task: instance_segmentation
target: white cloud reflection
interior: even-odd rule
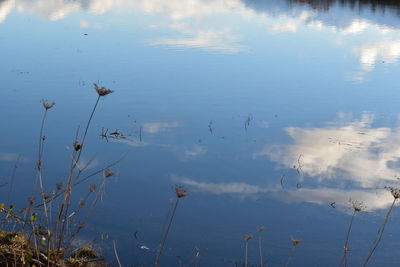
[[[4,1],[0,2],[0,23],[1,23],[6,19],[8,15],[11,11],[13,8],[15,4],[15,0],[11,0],[9,1]]]
[[[189,36],[173,38],[161,38],[152,40],[148,43],[151,45],[160,45],[177,47],[188,48],[201,48],[206,50],[223,52],[226,53],[237,53],[243,49],[238,44],[238,37],[227,31],[203,30],[192,30],[184,32]]]
[[[355,48],[355,52],[359,55],[362,68],[365,71],[369,71],[373,70],[375,65],[379,62],[380,63],[396,63],[400,56],[400,40],[383,39],[378,41],[371,43],[364,44],[360,46]]]
[[[143,131],[147,133],[154,134],[172,129],[177,127],[180,126],[179,122],[148,122],[150,123],[145,123],[141,126],[143,126]]]
[[[368,114],[364,114],[363,118],[357,121],[338,123],[319,128],[302,128],[290,127],[286,129],[287,134],[293,139],[293,144],[287,145],[268,145],[257,155],[264,155],[288,168],[298,165],[298,160],[301,154],[301,160],[302,170],[306,175],[316,178],[321,181],[331,179],[346,180],[364,188],[384,186],[396,180],[400,173],[400,128],[372,128],[373,116]]]
[[[294,190],[283,190],[277,187],[262,187],[260,186],[237,182],[231,183],[219,183],[201,182],[187,178],[175,176],[173,179],[178,182],[190,188],[190,190],[204,192],[219,195],[230,195],[240,197],[258,198],[259,197],[264,196],[290,203],[293,202],[303,202],[329,206],[332,202],[343,209],[350,207],[350,200],[356,200],[365,204],[367,212],[386,208],[392,204],[393,198],[389,192],[385,189],[363,190],[346,190],[331,188],[302,188]]]
[[[343,42],[340,46],[345,50],[354,52],[360,63],[360,70],[350,71],[350,80],[359,82],[363,81],[366,73],[372,71],[378,62],[383,61],[389,64],[397,62],[400,55],[400,42],[397,37],[400,32],[400,20],[395,12],[387,12],[383,15],[378,13],[373,13],[367,9],[362,12],[357,12],[344,7],[333,6],[329,12],[314,10],[304,5],[298,5],[294,4],[289,8],[286,1],[211,0],[196,0],[188,1],[172,0],[168,1],[156,0],[83,0],[79,1],[59,0],[2,0],[0,4],[0,24],[14,10],[23,13],[34,13],[51,20],[59,20],[70,14],[86,11],[91,14],[103,14],[107,12],[116,11],[119,15],[123,12],[133,13],[137,12],[150,15],[159,16],[165,25],[172,25],[178,23],[185,23],[186,29],[174,28],[176,36],[152,38],[148,43],[152,45],[185,48],[192,48],[208,50],[226,53],[236,53],[245,50],[237,32],[236,22],[232,23],[231,16],[244,22],[253,22],[255,27],[259,26],[271,33],[295,33],[304,28],[331,33],[346,38],[348,42]],[[215,20],[217,16],[227,16],[227,21]],[[83,27],[89,26],[87,21],[83,21],[79,24]],[[350,36],[358,36],[350,40]]]
[[[22,162],[24,163],[28,162],[28,159],[23,156],[19,154],[13,153],[0,153],[0,162],[7,162],[9,163],[14,162],[14,163],[18,161],[18,162]]]
[[[285,131],[294,141],[285,145],[267,145],[259,152],[254,157],[266,156],[286,170],[290,169],[298,176],[293,166],[300,170],[303,187],[293,189],[284,187],[278,183],[274,183],[267,186],[254,185],[242,182],[228,182],[220,183],[200,181],[184,177],[173,176],[174,180],[192,189],[213,194],[256,198],[264,196],[287,202],[304,202],[322,205],[328,205],[333,202],[342,207],[349,207],[349,200],[351,199],[363,202],[369,211],[387,208],[394,199],[384,186],[399,186],[400,170],[400,128],[374,127],[374,115],[367,113],[363,114],[359,120],[353,120],[348,114],[338,113],[339,121],[327,123],[324,127],[307,128],[289,127]],[[311,189],[306,185],[312,185]]]

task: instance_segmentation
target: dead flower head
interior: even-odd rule
[[[46,110],[48,110],[52,108],[55,104],[55,102],[50,102],[52,103],[48,102],[48,101],[47,99],[43,99],[41,102],[43,106],[45,109]]]
[[[96,84],[97,83],[92,84],[94,85],[94,89],[95,89],[99,96],[105,96],[114,92],[113,90],[107,89],[105,87],[101,87]]]
[[[96,189],[96,185],[94,184],[90,184],[89,186],[89,190],[91,193],[95,191]]]
[[[252,239],[253,237],[253,235],[249,234],[245,234],[243,237],[245,241],[248,241]]]
[[[111,172],[110,169],[106,168],[104,171],[106,179],[107,178],[108,178],[115,175],[115,173]]]
[[[351,206],[352,207],[354,211],[359,212],[365,210],[366,208],[365,204],[361,201],[354,200],[350,200]]]
[[[257,226],[257,231],[259,232],[263,232],[265,229],[265,227],[263,226]]]
[[[387,186],[385,187],[388,191],[389,189],[389,191],[395,199],[396,199],[400,198],[400,188],[396,188],[391,186]]]
[[[181,186],[176,186],[175,185],[174,190],[178,198],[181,198],[187,196],[187,190]]]
[[[86,203],[84,199],[80,199],[79,204],[79,206],[85,206]]]
[[[64,187],[62,182],[58,182],[60,183],[56,183],[56,187],[57,191],[59,191],[63,189],[63,187]]]
[[[302,241],[303,240],[292,238],[294,237],[291,237],[291,241],[293,246],[295,246],[301,243]]]
[[[44,193],[43,191],[42,196],[45,200],[52,198],[53,197],[54,197],[55,194],[53,193]]]
[[[73,144],[75,151],[80,151],[78,150],[82,149],[83,145],[78,142],[79,141],[74,141]]]
[[[35,198],[34,197],[30,197],[29,199],[28,197],[28,203],[31,205],[33,205],[35,201]]]

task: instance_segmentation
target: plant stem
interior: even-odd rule
[[[245,246],[245,267],[247,267],[248,257],[248,242],[246,239]]]
[[[259,239],[259,246],[260,262],[260,267],[263,267],[263,260],[262,245],[262,238],[260,234]]]
[[[72,185],[73,187],[72,179],[76,167],[80,159],[81,154],[85,144],[85,142],[89,127],[95,112],[100,99],[100,95],[99,95],[91,112],[90,116],[86,125],[84,133],[81,144],[81,149],[73,155],[72,159],[72,163],[67,180],[67,186],[64,194],[64,198],[62,202],[61,206],[59,210],[58,217],[54,232],[57,233],[59,225],[61,224],[61,228],[59,233],[58,242],[58,250],[60,249],[62,244],[63,238],[63,234],[65,229],[65,225],[67,220],[68,210],[69,209],[70,197],[72,193]]]
[[[347,233],[345,242],[344,247],[344,252],[340,265],[341,266],[347,267],[347,256],[348,248],[349,238],[352,227],[353,222],[356,214],[356,210],[354,210],[352,215],[351,219]]]
[[[287,262],[286,261],[285,267],[288,267],[292,259],[294,253],[295,247],[295,245],[293,245],[289,256]]]
[[[365,267],[368,263],[374,252],[378,246],[380,242],[382,237],[387,223],[389,219],[391,213],[396,202],[397,198],[394,198],[394,199],[386,215],[383,223],[377,234],[376,239],[374,240],[372,248],[371,248],[365,261],[363,264],[363,267]]]
[[[154,267],[156,267],[159,265],[160,259],[161,256],[163,251],[168,234],[176,211],[179,201],[179,197],[176,198],[175,204],[172,211],[171,216],[164,233],[163,232],[162,236],[157,253],[154,265]]]

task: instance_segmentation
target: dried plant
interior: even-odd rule
[[[47,99],[43,99],[41,102],[43,106],[46,111],[52,108],[56,103],[54,102],[48,102],[48,101]]]
[[[86,196],[76,202],[71,200],[73,187],[96,175],[104,173],[102,186],[99,188],[104,188],[104,179],[116,175],[109,169],[124,157],[102,169],[89,174],[83,178],[79,176],[87,169],[88,163],[82,169],[80,162],[80,158],[83,150],[90,125],[99,102],[100,98],[113,92],[112,90],[100,87],[96,83],[95,87],[98,97],[88,119],[82,138],[78,138],[79,131],[77,131],[72,151],[71,164],[65,184],[61,182],[55,184],[53,191],[45,188],[45,182],[42,172],[45,166],[44,152],[46,137],[44,133],[48,111],[54,107],[55,103],[45,100],[41,101],[44,111],[40,125],[39,140],[35,174],[36,179],[32,194],[28,199],[28,208],[17,210],[13,204],[8,204],[12,190],[13,181],[10,182],[10,189],[7,198],[7,205],[0,203],[0,213],[5,215],[1,219],[1,225],[14,229],[18,229],[18,233],[0,231],[0,265],[15,266],[74,266],[78,263],[82,266],[86,266],[87,260],[76,258],[66,258],[73,255],[70,242],[76,233],[85,226],[86,221],[74,223],[80,210],[89,210],[88,215],[99,198],[96,197],[90,206],[87,198],[98,189],[94,183],[90,185]],[[9,247],[3,246],[3,234],[17,237],[23,243],[23,247],[9,251]],[[42,203],[35,203],[35,196],[41,197]],[[12,179],[17,168],[18,158],[14,168]],[[100,189],[97,196],[102,195]],[[56,219],[52,218],[56,213]],[[40,191],[36,192],[38,187]]]
[[[104,174],[106,178],[107,178],[111,177],[115,175],[115,173],[111,172],[109,168],[107,168],[104,170]]]
[[[174,202],[172,202],[172,209],[170,209],[166,217],[166,220],[163,226],[163,230],[162,231],[159,245],[157,251],[155,259],[155,262],[153,266],[156,267],[159,265],[160,261],[169,232],[179,203],[179,200],[184,197],[187,196],[187,190],[181,186],[175,184],[174,191],[176,195],[176,198]]]
[[[348,244],[349,244],[349,240],[350,234],[352,228],[353,222],[357,212],[360,212],[366,209],[366,207],[364,203],[360,201],[349,199],[350,205],[353,210],[353,211],[349,225],[346,236],[346,239],[343,248],[343,256],[341,261],[340,266],[344,266],[346,267],[348,262],[347,261],[347,255],[349,251],[351,251]]]
[[[94,85],[94,89],[95,89],[99,96],[105,96],[114,92],[113,90],[108,89],[104,87],[99,86],[95,83],[92,85]]]
[[[289,266],[290,263],[294,254],[295,249],[297,245],[299,245],[302,241],[302,240],[291,237],[292,248],[287,261],[285,265],[285,267]]]
[[[181,186],[175,186],[174,190],[176,194],[176,195],[178,198],[182,198],[187,196],[187,189],[186,189]]]
[[[264,232],[265,228],[264,226],[258,226],[256,227],[258,232],[259,232],[259,243],[258,241],[259,249],[260,263],[260,267],[263,267],[263,257],[262,242],[262,238],[261,233]]]
[[[73,185],[77,183],[81,174],[85,168],[79,170],[79,164],[89,128],[100,99],[103,96],[113,93],[112,90],[101,87],[94,83],[94,88],[98,95],[97,99],[93,107],[85,128],[82,139],[80,142],[76,140],[73,142],[74,150],[72,157],[71,167],[67,178],[67,182],[66,189],[64,193],[62,202],[58,212],[57,220],[53,231],[57,236],[58,241],[57,248],[59,250],[61,249],[64,238],[66,225],[68,221],[70,202],[72,191]],[[76,169],[78,170],[76,174]]]
[[[253,235],[246,233],[248,234],[244,234],[243,238],[245,241],[245,267],[249,266],[248,265],[248,243],[253,237]]]
[[[391,186],[387,186],[386,189],[390,192],[393,197],[393,201],[388,210],[384,219],[383,223],[379,229],[375,238],[372,244],[372,246],[362,266],[366,266],[373,255],[373,254],[379,245],[380,243],[385,229],[390,216],[396,202],[400,197],[400,188],[396,188]]]

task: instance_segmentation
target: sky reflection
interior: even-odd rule
[[[159,16],[159,21],[147,26],[147,30],[159,34],[145,41],[148,45],[165,47],[199,49],[224,53],[233,54],[252,50],[252,45],[246,40],[248,36],[247,30],[250,25],[259,29],[259,33],[266,38],[271,34],[291,34],[298,35],[306,29],[312,32],[319,33],[327,39],[331,46],[345,50],[359,58],[359,68],[348,71],[347,79],[351,81],[360,82],[364,80],[367,73],[373,71],[377,65],[383,63],[390,64],[397,63],[400,53],[400,22],[399,15],[395,12],[390,12],[395,6],[391,3],[380,5],[388,12],[379,12],[371,8],[363,8],[369,4],[361,1],[360,8],[351,1],[347,4],[339,4],[335,1],[328,1],[324,4],[320,1],[267,1],[233,0],[213,1],[198,0],[187,2],[178,1],[140,0],[131,1],[121,0],[106,1],[102,0],[70,1],[60,0],[49,3],[44,0],[29,1],[25,0],[2,0],[0,4],[0,23],[4,23],[9,15],[14,11],[20,13],[32,13],[53,21],[62,19],[75,13],[85,12],[94,16],[112,12],[118,15],[119,19],[130,19],[123,14],[139,14],[149,16]],[[96,17],[80,19],[79,27],[86,28],[100,29],[105,26],[96,21]],[[329,12],[335,13],[334,17],[329,15]],[[240,22],[245,24],[239,26]]]
[[[372,113],[364,113],[359,120],[350,120],[346,114],[339,113],[339,121],[327,122],[324,127],[311,127],[307,128],[289,127],[285,129],[286,133],[293,141],[288,144],[281,145],[273,144],[267,145],[260,151],[254,154],[255,158],[266,157],[280,166],[281,173],[287,173],[294,169],[295,176],[299,176],[297,188],[284,187],[283,183],[287,183],[282,178],[281,183],[271,175],[266,179],[272,181],[267,185],[251,184],[244,182],[224,182],[220,183],[201,181],[192,178],[173,176],[173,180],[189,187],[194,190],[220,195],[228,195],[254,198],[269,197],[281,200],[285,202],[305,202],[323,205],[334,203],[339,206],[349,207],[349,199],[354,199],[365,202],[369,211],[386,208],[392,203],[393,199],[385,186],[398,186],[400,175],[400,128],[374,127],[375,119]],[[289,177],[284,179],[294,179]]]
[[[95,156],[90,167],[99,168],[126,154],[124,160],[112,168],[118,175],[107,188],[103,202],[91,221],[95,232],[107,233],[118,242],[127,265],[136,255],[140,266],[151,266],[152,254],[144,255],[138,241],[155,249],[174,184],[181,184],[189,188],[189,196],[182,202],[169,246],[173,249],[165,255],[168,266],[176,266],[176,255],[190,255],[185,249],[197,247],[210,251],[200,266],[225,266],[221,261],[225,256],[240,261],[242,236],[257,225],[267,226],[273,266],[280,266],[290,248],[289,235],[294,234],[305,240],[304,259],[292,263],[301,266],[317,266],[336,257],[332,251],[341,252],[347,213],[350,199],[363,201],[375,217],[393,201],[384,186],[398,185],[400,175],[398,63],[400,56],[400,20],[395,8],[388,4],[384,13],[365,5],[361,8],[337,4],[337,1],[225,0],[162,1],[158,0],[88,0],[84,1],[0,0],[1,51],[4,64],[0,65],[0,71],[4,80],[0,85],[2,94],[0,119],[7,129],[0,132],[3,142],[0,153],[1,181],[5,183],[19,154],[23,156],[16,181],[21,203],[24,190],[29,193],[35,166],[36,146],[42,110],[40,99],[47,98],[58,102],[47,118],[45,168],[49,191],[65,176],[65,163],[70,161],[70,150],[77,126],[85,123],[95,96],[92,86],[94,82],[116,91],[100,105],[88,134],[88,144],[82,163],[87,163]],[[374,234],[376,220],[365,222],[362,231]],[[325,235],[341,240],[327,244]],[[139,240],[132,240],[134,231],[139,231]],[[114,260],[114,252],[110,246],[109,258]],[[274,252],[272,244],[284,249]],[[367,243],[368,235],[359,242]]]

